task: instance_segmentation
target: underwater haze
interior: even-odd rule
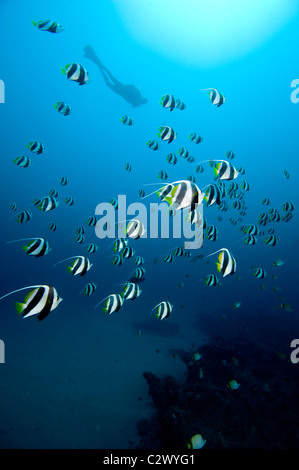
[[[0,146],[1,150],[0,203],[2,219],[0,239],[2,269],[0,298],[0,449],[199,449],[298,449],[299,326],[298,311],[298,150],[299,73],[296,48],[299,37],[299,7],[297,1],[205,1],[67,0],[42,1],[2,0],[0,6],[2,45],[0,52]],[[157,237],[151,233],[158,211],[154,204],[163,203],[167,211],[159,219]],[[161,230],[162,219],[170,225],[169,236]],[[181,220],[181,230],[175,233],[174,220]]]

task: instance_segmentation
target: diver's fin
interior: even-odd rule
[[[89,45],[88,45],[84,47],[84,52],[83,56],[97,63],[101,63],[96,53],[93,48]]]

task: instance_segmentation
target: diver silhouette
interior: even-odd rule
[[[134,107],[138,107],[142,104],[145,104],[149,101],[145,98],[143,98],[139,90],[135,86],[131,84],[125,85],[115,78],[106,66],[104,66],[100,60],[91,46],[87,45],[84,49],[84,56],[93,61],[99,68],[106,84],[110,89],[121,96],[129,103]]]

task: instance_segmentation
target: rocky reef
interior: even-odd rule
[[[220,337],[212,340],[192,351],[179,350],[169,351],[186,363],[186,376],[183,383],[179,383],[171,376],[156,377],[152,372],[143,372],[153,404],[152,418],[140,420],[137,427],[140,438],[139,448],[186,450],[188,442],[193,435],[199,433],[206,439],[205,449],[299,449],[299,428],[298,424],[299,408],[298,392],[299,388],[298,365],[293,364],[289,359],[290,351],[280,351],[274,334],[268,342],[253,340],[243,332],[228,341]],[[235,389],[230,388],[229,383],[232,379],[241,385]]]

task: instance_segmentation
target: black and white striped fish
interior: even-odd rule
[[[97,222],[97,220],[95,216],[91,216],[87,219],[86,224],[89,226],[95,226]]]
[[[60,177],[59,181],[61,185],[65,186],[66,185],[68,184],[68,178],[66,177]]]
[[[25,210],[20,212],[19,212],[16,217],[17,217],[16,220],[17,222],[22,224],[27,222],[28,221],[32,218],[32,214],[29,211]]]
[[[40,142],[36,141],[32,141],[27,145],[26,146],[30,151],[36,154],[40,154],[44,152],[45,148],[44,147]]]
[[[173,252],[173,256],[178,257],[183,256],[184,254],[184,248],[180,246],[179,246],[175,248]]]
[[[261,204],[265,205],[269,205],[270,203],[270,202],[269,198],[264,198],[263,200],[262,198]]]
[[[257,268],[253,270],[255,271],[254,272],[253,274],[256,278],[260,279],[266,277],[267,273],[266,272],[263,268]]]
[[[70,115],[72,111],[72,110],[71,106],[64,102],[63,102],[60,101],[55,104],[54,103],[54,108],[61,114],[64,116]]]
[[[225,248],[222,248],[218,258],[219,263],[216,263],[217,267],[217,270],[222,273],[223,277],[234,274],[236,270],[236,261],[231,252]]]
[[[238,183],[234,181],[229,185],[228,189],[228,193],[234,192],[238,190],[239,189],[238,184]],[[221,181],[222,183],[224,182],[222,181]],[[219,181],[220,183],[220,180]]]
[[[23,156],[18,156],[12,161],[18,166],[23,168],[27,168],[32,165],[32,161],[29,157],[25,156],[21,155]]]
[[[143,222],[139,221],[141,220],[133,219],[135,220],[131,220],[128,224],[125,231],[126,235],[130,238],[137,239],[141,238],[145,233],[145,228]]]
[[[86,247],[86,251],[89,253],[94,253],[98,250],[98,246],[94,243],[89,243]]]
[[[16,303],[16,308],[19,314],[22,314],[22,318],[27,318],[35,315],[39,321],[43,320],[49,313],[57,307],[62,300],[59,296],[56,289],[54,287],[47,285],[35,285],[31,286],[28,286],[11,292],[1,297],[0,300],[10,295],[23,290],[28,289],[35,289],[29,292],[26,296],[23,303]]]
[[[26,254],[31,256],[40,257],[48,254],[51,249],[49,245],[48,241],[42,238],[35,238],[37,239],[33,239],[33,241],[27,245],[24,245],[23,248]]]
[[[152,151],[157,151],[159,149],[159,145],[157,141],[153,140],[150,140],[146,142],[146,145],[149,147],[147,148],[154,150]]]
[[[287,212],[291,212],[294,211],[295,207],[294,203],[290,201],[288,201],[284,203],[282,207],[283,211]]]
[[[121,251],[121,255],[123,259],[127,259],[131,257],[135,254],[135,252],[132,247],[128,246],[125,246]]]
[[[257,237],[254,235],[247,235],[244,240],[244,243],[248,245],[255,245],[257,242]]]
[[[197,164],[194,171],[198,173],[202,173],[204,170],[203,166],[201,164]]]
[[[199,226],[203,223],[203,220],[200,213],[197,209],[193,209],[195,210],[190,210],[187,216],[187,217],[186,221],[187,219],[191,224],[195,224]]]
[[[47,196],[33,201],[34,204],[40,211],[45,212],[51,211],[59,206],[59,201],[58,201],[52,196]]]
[[[218,277],[215,275],[213,273],[202,278],[203,279],[205,279],[205,284],[210,287],[210,286],[214,286],[218,285],[219,281]]]
[[[143,189],[139,189],[141,190],[138,190],[138,194],[142,199],[145,195],[145,191]]]
[[[73,197],[69,196],[64,199],[65,204],[70,205],[68,206],[72,206],[74,204],[74,200]]]
[[[211,225],[206,228],[207,233],[206,234],[208,240],[211,241],[216,241],[218,237],[218,230],[216,226],[215,225]]]
[[[235,193],[235,197],[240,200],[242,200],[244,197],[244,192],[240,191],[240,192]]]
[[[84,234],[85,232],[85,230],[83,226],[79,226],[75,231],[76,234]]]
[[[229,250],[225,248],[221,248],[221,249],[207,256],[208,257],[220,252],[219,256],[218,257],[218,262],[216,262],[216,265],[218,272],[221,272],[223,277],[234,274],[236,270],[236,266],[237,264],[235,259],[232,254]]]
[[[269,212],[270,214],[269,218],[271,222],[279,222],[280,220],[280,216],[277,210],[278,209],[272,209]]]
[[[177,182],[172,183],[173,187],[168,195],[163,199],[171,205],[174,209],[179,210],[189,207],[193,210],[196,206],[202,202],[205,194],[201,191],[195,183],[187,180],[175,181]]]
[[[264,213],[259,214],[258,219],[259,217],[259,221],[258,223],[262,225],[266,225],[267,222],[269,222],[269,215],[267,213],[263,212]]]
[[[204,197],[209,207],[215,205],[213,204],[218,204],[218,206],[221,202],[221,194],[220,190],[218,186],[214,184],[210,184]]]
[[[21,241],[32,240],[28,245],[23,245],[23,248],[26,254],[31,256],[40,257],[48,254],[51,249],[49,245],[48,241],[42,238],[23,238],[25,239],[20,239],[7,242],[9,245],[9,243],[13,243]]]
[[[82,244],[85,240],[85,236],[81,233],[79,233],[74,237],[74,241],[78,243],[78,244]]]
[[[192,142],[196,144],[198,144],[202,142],[203,141],[203,137],[197,132],[193,132],[195,133],[191,133],[189,137],[188,137],[191,141]]]
[[[173,307],[173,305],[168,301],[162,301],[153,308],[152,311],[156,310],[156,313],[153,315],[160,320],[162,320],[166,318],[171,314]]]
[[[237,210],[240,210],[242,208],[241,203],[238,199],[237,201],[234,201],[232,205],[233,208]]]
[[[133,124],[133,120],[130,116],[126,115],[122,116],[120,120],[122,123],[122,124],[130,126]]]
[[[54,21],[48,20],[42,20],[36,21],[32,20],[32,24],[40,30],[43,31],[45,31],[53,33],[58,33],[63,31],[64,29],[60,24]]]
[[[160,103],[161,104],[163,108],[167,108],[171,111],[175,108],[176,104],[176,102],[174,96],[170,94],[165,94],[167,95],[162,96]]]
[[[289,222],[292,218],[293,216],[291,212],[288,212],[280,219],[285,222]]]
[[[57,263],[52,266],[54,267],[61,263],[71,259],[74,259],[72,265],[67,267],[67,269],[73,276],[78,275],[83,276],[89,271],[92,266],[92,265],[89,260],[89,259],[83,256],[72,256]]]
[[[118,266],[120,266],[123,262],[123,257],[120,255],[115,255],[112,260],[112,264]]]
[[[58,197],[59,193],[58,194],[58,190],[53,188],[53,190],[52,188],[49,192],[49,195],[55,197],[55,198]]]
[[[48,227],[49,230],[54,232],[55,231],[57,230],[57,224],[55,222],[51,222]]]
[[[156,195],[163,201],[164,201],[166,196],[170,195],[171,192],[174,187],[174,185],[172,184],[166,184],[168,185],[164,186],[157,191],[156,190]]]
[[[242,179],[240,186],[243,191],[249,191],[250,189],[249,183],[247,181],[243,180]]]
[[[140,285],[130,282],[126,282],[124,286],[124,289],[121,295],[124,300],[133,300],[140,296],[140,295],[142,291],[139,286]]]
[[[158,178],[164,180],[164,181],[167,180],[168,176],[167,172],[163,170],[161,170],[158,175]]]
[[[62,73],[68,78],[66,79],[77,82],[79,86],[83,85],[87,83],[89,79],[89,75],[87,71],[81,64],[75,63],[70,63],[72,64],[68,64],[63,68],[61,68]]]
[[[71,266],[67,266],[68,271],[74,276],[77,275],[83,276],[89,271],[92,266],[92,264],[89,260],[89,259],[83,256],[78,256],[74,261]]]
[[[202,89],[202,91],[209,91],[209,97],[212,104],[217,106],[218,107],[219,107],[224,104],[225,100],[225,96],[222,94],[217,90],[213,88],[208,88],[206,89]]]
[[[194,184],[196,180],[194,175],[190,175],[189,176],[188,175],[186,179],[188,179],[186,180],[193,182]]]
[[[134,278],[139,280],[143,278],[145,274],[145,268],[143,267],[137,267],[129,276],[129,278]]]
[[[235,157],[235,156],[234,152],[230,151],[227,151],[225,155],[226,157],[226,158],[230,159],[234,159]]]
[[[177,150],[178,155],[184,157],[182,158],[187,158],[190,154],[189,155],[189,150],[184,146],[182,147],[180,147],[178,151]]]
[[[229,162],[223,160],[218,163],[214,168],[214,172],[215,176],[219,178],[221,180],[231,180],[237,178],[238,174],[238,172],[234,166]]]
[[[118,199],[112,198],[109,203],[113,206],[116,211],[118,208]]]
[[[124,247],[126,247],[127,246],[129,241],[127,239],[123,238],[117,238],[113,244],[113,251],[118,252],[122,251]]]
[[[82,290],[83,290],[84,294],[85,295],[89,296],[93,294],[95,291],[97,287],[97,284],[96,284],[92,282],[91,282],[87,284],[86,284]]]
[[[223,212],[226,212],[228,210],[228,206],[226,201],[222,201],[218,207],[219,210]]]
[[[168,141],[168,143],[170,143],[174,140],[176,139],[177,135],[173,128],[169,126],[161,126],[159,129],[158,137],[163,141]]]
[[[185,102],[184,104],[183,100],[179,99],[176,99],[175,102],[175,107],[180,110],[184,110],[186,107]]]
[[[169,263],[173,261],[173,256],[172,254],[168,254],[163,258],[164,262]]]
[[[264,240],[266,244],[270,246],[274,246],[278,244],[279,239],[277,235],[272,234],[272,235],[269,236]]]
[[[105,300],[105,305],[102,309],[104,312],[110,315],[111,313],[119,311],[123,304],[124,300],[121,296],[120,294],[112,294],[107,297],[108,298],[103,299],[100,303],[95,306],[95,308],[101,303]]]
[[[257,235],[259,234],[259,230],[258,226],[254,224],[249,224],[251,225],[246,225],[243,230],[244,232],[245,233],[249,235]]]

